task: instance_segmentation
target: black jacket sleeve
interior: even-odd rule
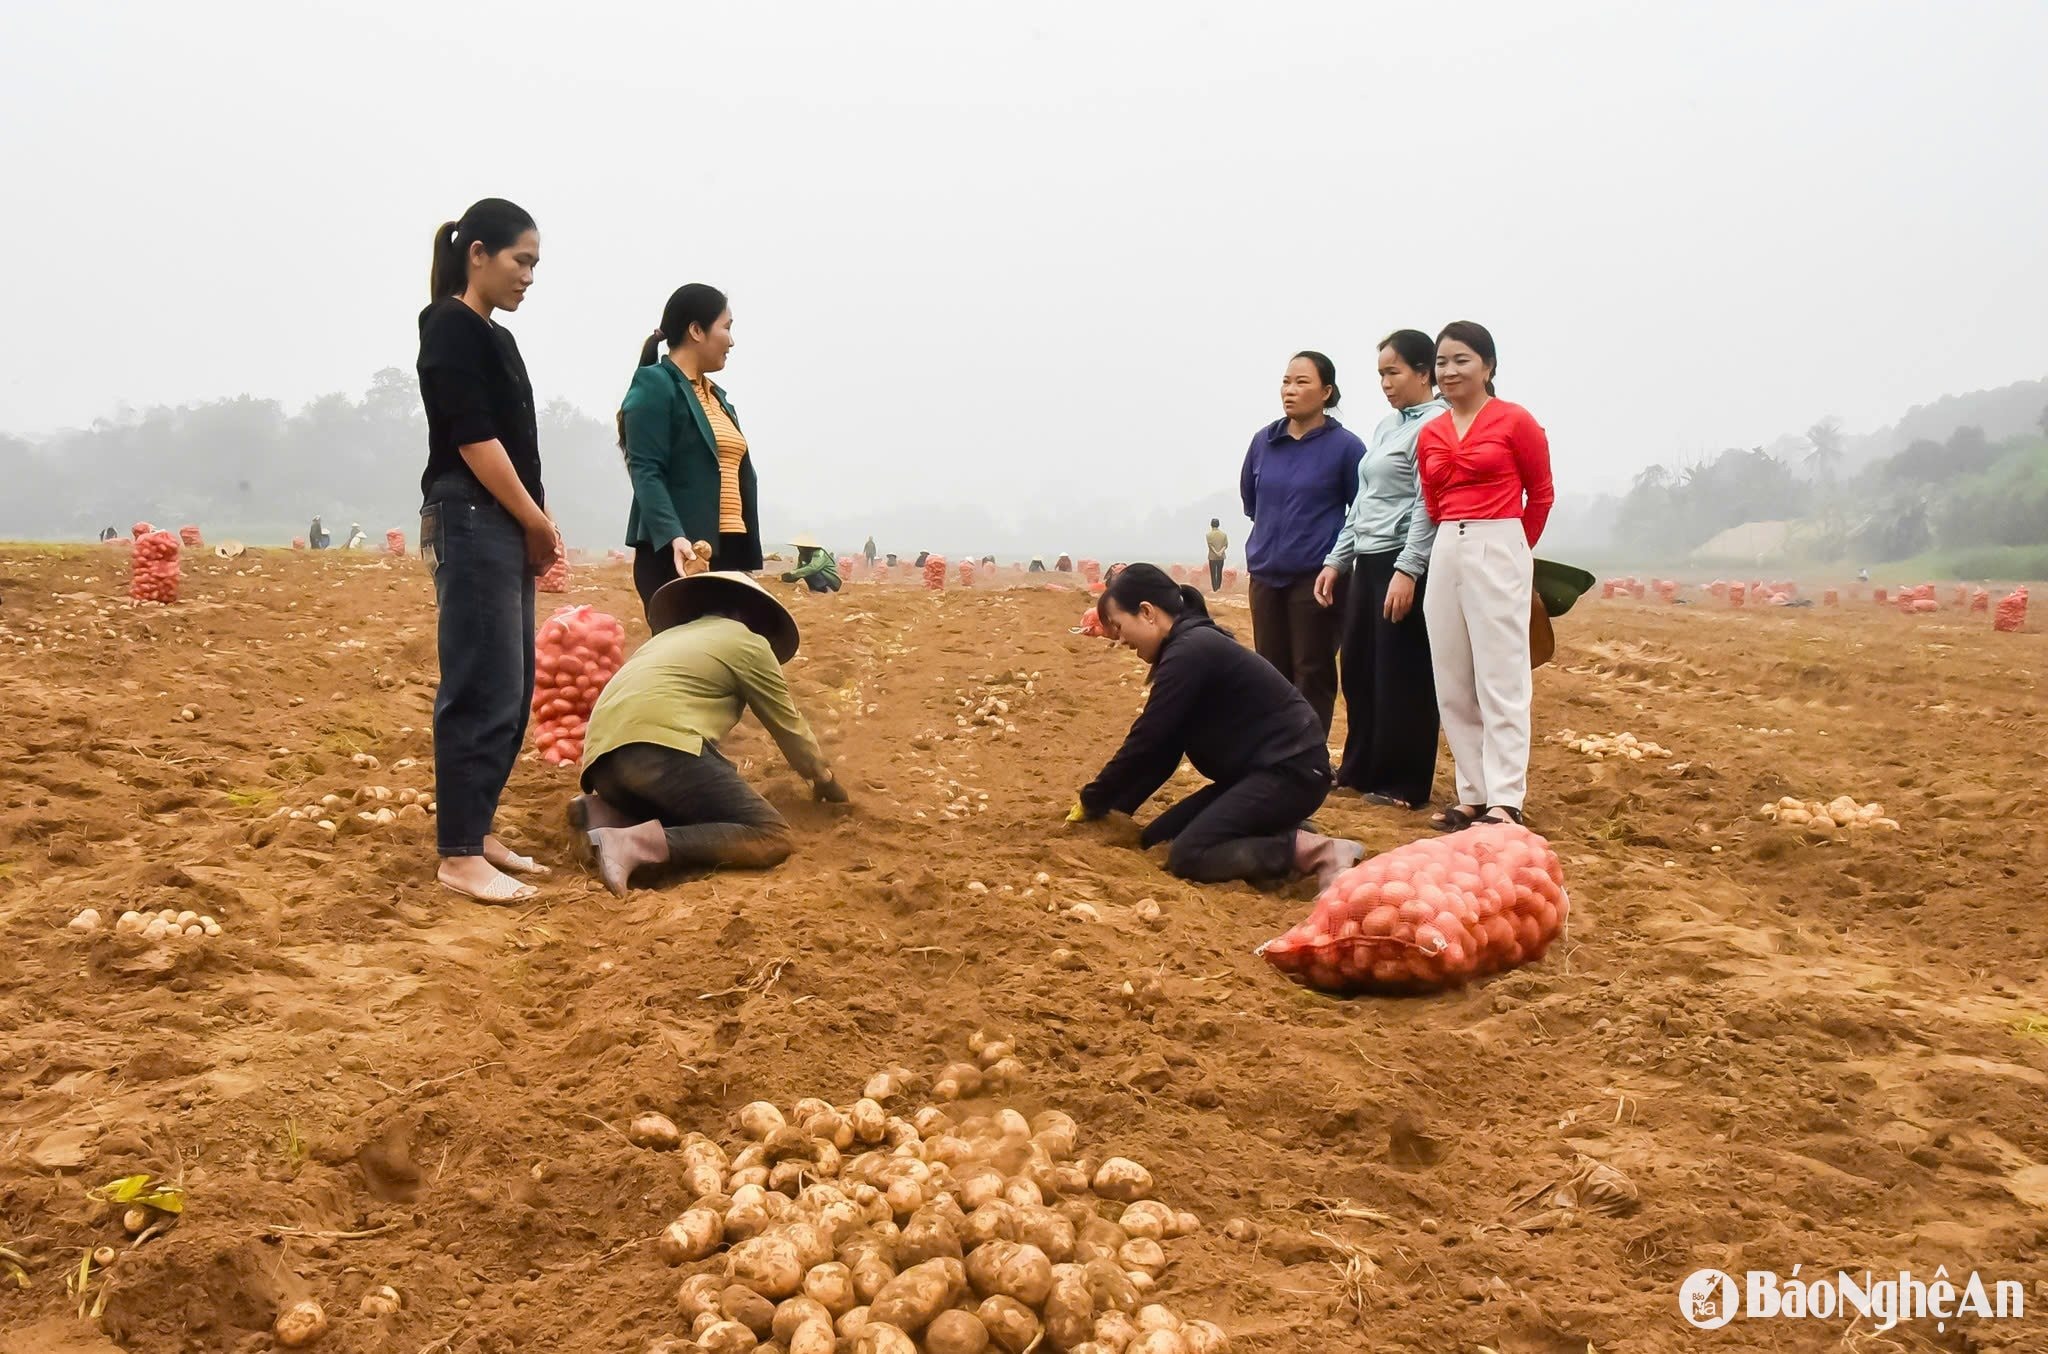
[[[1186,750],[1188,722],[1199,698],[1204,669],[1192,643],[1171,643],[1154,671],[1149,701],[1130,730],[1121,749],[1079,795],[1083,810],[1092,818],[1111,812],[1134,813],[1176,770]]]

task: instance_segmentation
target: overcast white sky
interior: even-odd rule
[[[1761,441],[1831,412],[1866,430],[1929,398],[2048,373],[2048,3],[1291,3],[742,3],[151,3],[11,0],[0,10],[0,239],[10,278],[0,326],[0,429],[25,432],[84,422],[120,406],[251,393],[296,402],[413,361],[432,228],[480,195],[507,195],[535,213],[545,248],[536,288],[513,322],[539,391],[608,415],[669,290],[702,279],[732,294],[739,345],[726,376],[766,477],[801,477],[808,500],[848,507],[954,495],[998,506],[1018,495],[1173,504],[1230,483],[1251,431],[1277,414],[1277,378],[1297,347],[1334,355],[1356,425],[1381,416],[1371,345],[1387,329],[1478,318],[1501,343],[1501,388],[1550,428],[1561,491],[1612,486],[1643,462]]]

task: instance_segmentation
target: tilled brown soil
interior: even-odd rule
[[[649,1237],[684,1204],[672,1159],[631,1148],[617,1129],[643,1108],[720,1137],[744,1101],[851,1100],[874,1069],[954,1062],[978,1027],[1013,1038],[1031,1071],[1019,1108],[1067,1110],[1093,1149],[1139,1158],[1205,1229],[1172,1247],[1163,1300],[1225,1326],[1241,1351],[2044,1348],[2040,1320],[1872,1330],[1845,1320],[1685,1326],[1675,1296],[1694,1269],[1977,1271],[2034,1284],[2048,1203],[2048,1001],[2039,978],[2048,748],[2042,634],[1994,635],[1983,618],[1874,609],[1745,612],[1588,601],[1561,624],[1559,661],[1540,675],[1531,822],[1560,849],[1574,906],[1568,935],[1539,966],[1435,999],[1337,1000],[1292,988],[1252,952],[1303,914],[1307,893],[1182,886],[1110,828],[1063,825],[1073,790],[1113,748],[1143,696],[1133,656],[1070,632],[1081,597],[1020,586],[943,594],[862,583],[833,598],[793,597],[806,639],[791,680],[857,796],[850,812],[813,806],[757,728],[727,746],[797,825],[801,854],[774,873],[700,878],[614,900],[576,867],[561,810],[572,776],[529,759],[514,776],[502,830],[558,867],[537,905],[486,910],[438,890],[424,826],[318,828],[272,815],[365,784],[430,788],[432,592],[418,562],[270,554],[188,561],[181,604],[132,607],[122,552],[0,550],[0,747],[12,791],[0,805],[0,1244],[26,1257],[22,1287],[0,1266],[0,1352],[266,1350],[280,1305],[310,1295],[335,1319],[323,1351],[635,1353],[682,1326]],[[177,1226],[134,1247],[86,1189],[139,1170],[182,1180],[190,1202]],[[1879,799],[1904,829],[1817,845],[1753,816],[1766,799]],[[209,912],[224,935],[170,948],[64,926],[82,907]],[[1584,1155],[1622,1171],[1641,1202],[1621,1217],[1558,1208],[1546,1194]],[[1385,850],[1422,832],[1420,819],[1333,801],[1319,821]],[[1656,739],[1671,761],[1595,762],[1547,740],[1562,728]],[[644,634],[623,566],[585,567],[566,601],[597,603]],[[122,1248],[83,1296],[66,1291],[86,1247]],[[958,724],[991,693],[1008,703],[1014,735]],[[358,1317],[360,1294],[388,1282],[406,1299],[397,1317]],[[1133,1010],[1120,989],[1158,975],[1163,999]],[[1257,1224],[1252,1244],[1221,1235],[1237,1216]]]

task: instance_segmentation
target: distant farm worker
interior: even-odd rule
[[[1358,472],[1358,493],[1315,587],[1318,600],[1334,607],[1339,584],[1349,579],[1350,605],[1341,651],[1347,732],[1336,783],[1382,806],[1419,810],[1429,802],[1435,773],[1439,725],[1429,641],[1420,600],[1436,528],[1420,498],[1414,448],[1421,429],[1447,407],[1433,393],[1435,343],[1426,333],[1406,328],[1389,335],[1377,350],[1381,388],[1393,410],[1372,430]]]
[[[1069,573],[1074,571],[1074,563],[1070,555],[1063,552],[1057,557],[1054,568],[1056,572]]]
[[[1531,736],[1531,638],[1535,566],[1532,552],[1554,504],[1548,436],[1527,409],[1495,397],[1496,349],[1492,335],[1478,323],[1457,320],[1438,334],[1435,358],[1437,382],[1449,411],[1423,423],[1415,450],[1427,513],[1437,522],[1424,609],[1441,722],[1454,762],[1457,802],[1432,818],[1432,825],[1451,832],[1478,822],[1522,822]]]
[[[1047,571],[1042,556],[1034,555],[1030,558],[1027,570],[1028,573],[1043,573]]]
[[[866,540],[863,549],[863,555],[870,570],[874,567],[878,553],[875,539],[870,535]]]
[[[916,557],[913,567],[922,569],[930,557],[930,552],[925,550],[921,550]]]
[[[346,550],[360,550],[367,547],[367,537],[359,523],[353,523],[346,544]]]
[[[1254,434],[1242,465],[1240,487],[1244,514],[1254,524],[1246,545],[1254,647],[1297,686],[1315,711],[1326,735],[1332,723],[1338,691],[1338,649],[1346,587],[1340,579],[1334,605],[1318,602],[1316,587],[1326,557],[1335,544],[1356,493],[1358,465],[1366,450],[1363,442],[1329,414],[1341,398],[1333,362],[1318,351],[1297,352],[1284,369],[1281,391],[1283,416]]]
[[[898,554],[890,553],[885,556],[885,562],[888,567],[893,568],[897,566],[899,562]]]
[[[1273,666],[1239,644],[1210,619],[1199,589],[1175,583],[1154,564],[1137,564],[1120,571],[1097,604],[1107,633],[1136,652],[1151,668],[1149,699],[1119,751],[1080,795],[1069,822],[1135,812],[1168,781],[1184,757],[1214,782],[1162,813],[1141,831],[1143,847],[1171,842],[1167,868],[1178,877],[1199,882],[1282,879],[1301,872],[1326,880],[1363,858],[1363,846],[1313,833],[1303,825],[1326,798],[1332,780],[1324,733],[1314,709]]]
[[[419,317],[420,347],[417,368],[429,442],[419,537],[422,554],[430,563],[437,602],[439,685],[432,715],[440,883],[456,892],[492,905],[524,901],[536,891],[511,875],[544,873],[546,868],[510,850],[493,832],[504,787],[521,754],[535,683],[536,579],[562,557],[561,538],[545,507],[532,385],[515,340],[496,314],[516,312],[533,282],[541,247],[532,217],[513,203],[496,198],[479,201],[435,232],[430,280],[432,303]]]
[[[102,530],[97,539],[102,543],[117,539],[118,533],[115,527],[109,525]]]
[[[591,845],[605,887],[624,895],[636,871],[662,868],[771,867],[787,859],[793,848],[791,830],[783,816],[744,781],[717,747],[750,709],[822,802],[848,802],[807,722],[792,700],[781,669],[799,649],[799,631],[789,611],[747,573],[707,572],[669,582],[656,593],[649,611],[653,636],[632,655],[603,689],[586,728],[583,794],[570,801],[569,820]]]
[[[710,570],[753,572],[763,567],[755,460],[726,393],[711,377],[725,368],[734,345],[732,312],[724,292],[707,284],[689,283],[675,290],[664,304],[659,325],[644,342],[617,420],[619,438],[633,490],[624,543],[634,549],[634,581],[645,608],[662,585],[695,568],[697,542],[711,546]]]
[[[329,548],[331,541],[331,536],[324,527],[321,516],[315,515],[312,520],[308,535],[308,544],[311,549],[322,550]]]
[[[1206,540],[1211,592],[1221,591],[1229,543],[1228,535],[1220,528],[1220,519],[1212,518]]]
[[[804,582],[812,593],[838,592],[842,586],[835,558],[812,537],[801,536],[791,543],[798,552],[797,568],[783,573],[780,577],[783,583]]]

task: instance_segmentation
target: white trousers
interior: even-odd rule
[[[1530,621],[1534,561],[1519,519],[1440,523],[1431,554],[1423,606],[1442,725],[1453,759],[1459,804],[1523,808],[1531,737]]]

